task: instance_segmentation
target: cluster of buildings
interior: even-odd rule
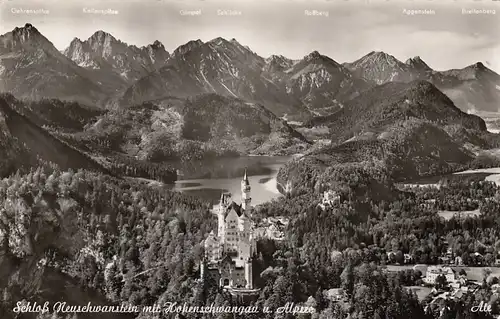
[[[317,205],[323,209],[323,210],[327,208],[327,207],[331,207],[337,204],[341,204],[341,198],[340,194],[332,190],[328,190],[323,193],[323,197],[321,203]]]
[[[426,274],[423,280],[426,284],[432,285],[436,284],[436,282],[439,276],[443,276],[446,280],[446,283],[452,287],[457,288],[461,286],[465,286],[467,283],[467,275],[465,274],[459,275],[453,268],[444,266],[429,266],[427,269]]]
[[[500,266],[500,251],[495,251],[495,248],[491,246],[487,247],[483,245],[483,254],[477,251],[472,253],[467,253],[465,256],[454,253],[452,248],[448,246],[448,243],[445,239],[444,244],[447,248],[445,253],[444,251],[438,258],[440,264],[454,266],[496,266],[496,267]],[[411,254],[391,251],[393,252],[386,252],[387,260],[387,264],[414,264],[415,260]],[[463,258],[467,258],[466,262]]]
[[[274,240],[280,241],[285,239],[285,229],[289,222],[288,218],[280,217],[267,217],[262,220],[256,227],[254,231],[254,234],[257,239],[262,238],[268,238]]]
[[[392,263],[399,263],[397,256],[397,253],[393,252],[388,252],[386,253],[387,259],[387,263],[391,264]],[[413,257],[409,254],[408,253],[404,253],[403,255],[402,253],[402,262],[405,264],[412,264],[414,261]]]
[[[257,252],[256,237],[254,233],[254,224],[251,219],[251,188],[246,171],[241,182],[241,204],[238,204],[232,200],[231,194],[222,194],[220,200],[218,207],[215,211],[218,218],[217,234],[212,231],[204,243],[205,249],[205,256],[200,269],[202,280],[207,276],[213,276],[221,287],[233,294],[254,294],[260,290],[254,288],[252,260]]]

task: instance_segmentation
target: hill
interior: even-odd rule
[[[97,117],[106,113],[106,111],[96,107],[91,107],[72,101],[63,101],[56,99],[43,99],[34,101],[25,99],[20,101],[10,94],[4,94],[3,97],[8,103],[10,108],[29,119],[33,123],[50,131],[65,132],[78,132],[83,130],[88,123],[94,121]]]
[[[0,168],[0,175],[3,176],[10,174],[21,168],[28,169],[33,166],[40,165],[43,163],[52,163],[57,165],[63,169],[73,169],[84,168],[102,171],[107,171],[86,155],[55,137],[45,130],[35,124],[30,120],[16,111],[12,106],[15,99],[9,95],[4,95],[0,97],[0,143],[6,155],[2,156]]]
[[[227,97],[215,94],[205,94],[187,99],[171,98],[167,101],[163,99],[161,104],[147,103],[133,107],[113,110],[97,118],[95,122],[86,126],[84,131],[71,136],[89,147],[97,149],[102,152],[118,152],[135,158],[157,162],[172,160],[186,160],[225,155],[252,154],[287,154],[301,151],[308,147],[308,142],[282,120],[260,105],[243,101],[233,97]]]
[[[441,126],[459,124],[465,128],[480,131],[486,131],[486,123],[480,118],[463,112],[445,95],[429,82],[423,81],[414,81],[409,83],[391,82],[373,88],[363,93],[359,96],[345,103],[345,107],[330,116],[314,118],[306,124],[310,127],[324,125],[329,126],[333,143],[339,143],[351,138],[355,138],[361,135],[377,135],[383,133],[385,128],[400,120],[415,118],[432,122]]]
[[[278,180],[284,189],[317,190],[323,183],[327,183],[332,177],[329,172],[331,168],[355,164],[362,167],[379,166],[384,174],[376,173],[376,179],[402,180],[424,176],[438,175],[464,169],[475,163],[477,150],[498,147],[498,136],[487,131],[485,123],[481,118],[463,112],[431,83],[423,81],[416,81],[409,83],[387,83],[364,93],[347,103],[345,107],[334,114],[326,117],[318,117],[308,124],[313,125],[329,125],[331,145],[312,150],[302,158],[286,165],[279,173]]]
[[[331,175],[329,170],[344,167],[360,167],[368,171],[373,167],[380,167],[375,172],[371,172],[371,178],[378,181],[394,180],[398,181],[425,176],[432,176],[456,171],[464,168],[474,160],[475,155],[457,142],[442,129],[431,123],[416,119],[412,119],[395,123],[389,127],[384,136],[377,139],[364,139],[352,140],[339,144],[324,147],[307,154],[303,157],[286,164],[280,171],[278,178],[279,183],[284,186],[288,185],[289,192],[318,190],[322,184],[330,184],[336,181]]]
[[[83,170],[76,171],[64,171],[35,168],[28,174],[13,176],[0,180],[0,274],[4,280],[0,280],[0,290],[4,292],[0,312],[1,318],[19,318],[17,314],[12,311],[20,300],[41,303],[50,302],[50,311],[57,301],[65,301],[68,306],[101,305],[119,305],[124,295],[134,305],[143,305],[142,298],[157,300],[162,295],[171,297],[175,284],[168,288],[173,279],[195,274],[181,265],[199,260],[198,254],[199,244],[205,235],[213,225],[210,213],[204,203],[191,197],[167,190],[149,188],[107,176]],[[152,250],[152,243],[166,252],[181,247],[187,251],[180,262],[173,254],[171,258],[162,253],[160,258],[150,259],[158,253],[143,254],[143,248]],[[84,318],[128,319],[136,318],[138,313],[90,312]],[[23,313],[22,318],[32,319],[47,318],[66,318],[66,313],[55,314]],[[152,289],[145,296],[138,285]],[[131,276],[146,271],[143,275],[131,280]],[[190,239],[181,239],[188,231]],[[123,245],[113,245],[123,239]],[[135,203],[134,196],[138,196],[139,202]],[[161,237],[150,237],[154,233]],[[144,266],[137,258],[145,261]]]

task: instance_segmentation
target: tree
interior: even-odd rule
[[[404,263],[404,255],[401,250],[398,250],[395,255],[395,260],[397,263],[402,264]]]
[[[349,262],[341,274],[341,281],[342,287],[347,295],[349,296],[353,296],[354,292],[354,286],[355,282],[354,271],[352,264]]]
[[[492,270],[489,268],[485,268],[482,270],[483,276],[483,281],[486,281],[491,274],[492,274]]]
[[[435,282],[435,286],[436,284],[437,289],[443,289],[447,287],[447,280],[445,276],[441,274],[442,275],[437,276]]]

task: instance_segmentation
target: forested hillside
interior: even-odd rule
[[[282,120],[260,105],[243,101],[238,99],[214,94],[205,94],[186,99],[171,98],[160,103],[153,102],[126,108],[113,110],[89,123],[82,132],[65,136],[69,141],[103,154],[119,153],[142,160],[154,162],[199,160],[217,157],[246,155],[252,153],[271,155],[291,154],[302,151],[309,146],[309,142]]]

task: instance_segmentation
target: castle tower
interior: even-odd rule
[[[221,239],[221,242],[224,243],[225,241],[225,231],[226,233],[225,224],[225,213],[227,209],[228,201],[230,200],[230,196],[231,195],[222,193],[221,195],[218,212],[217,214],[218,216],[218,235]]]
[[[250,209],[251,205],[251,198],[250,193],[251,189],[250,184],[248,178],[246,168],[245,171],[244,176],[241,182],[241,202],[242,208],[244,211],[248,211]]]
[[[200,277],[202,281],[205,280],[206,265],[206,258],[203,258],[200,265]]]
[[[244,265],[245,271],[245,278],[246,284],[245,288],[249,289],[253,289],[252,267],[252,262],[251,258],[248,258],[245,263],[245,267]]]

